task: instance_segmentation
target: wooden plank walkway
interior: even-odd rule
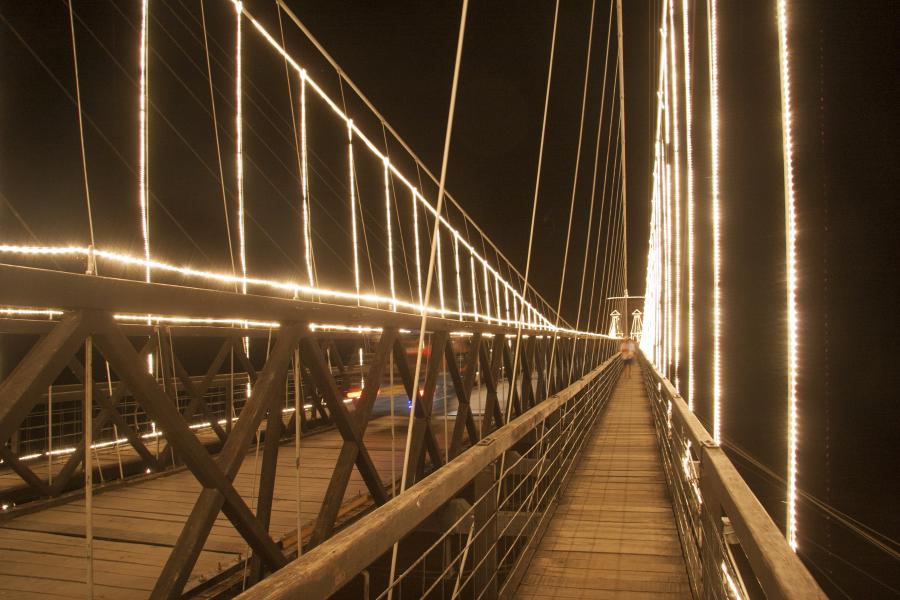
[[[587,441],[577,465],[516,593],[516,597],[524,599],[558,598],[600,599],[691,598],[687,574],[653,425],[650,406],[637,366],[628,378],[622,375],[591,439]]]
[[[189,471],[182,471],[133,484],[115,487],[95,496],[93,501],[95,597],[107,599],[147,598],[196,500],[201,486]],[[0,598],[69,598],[86,596],[85,582],[84,501],[80,499],[37,512],[16,517],[0,526]],[[301,462],[301,511],[303,524],[311,523],[317,515],[336,461],[342,441],[336,429],[302,438]],[[227,519],[220,514],[187,585],[188,590],[233,565],[247,552],[246,544]],[[385,485],[389,483],[393,472],[399,478],[408,417],[394,417],[395,444],[392,452],[391,417],[381,417],[370,422],[364,440]],[[278,473],[270,530],[277,541],[296,528],[296,479],[294,475],[294,446],[292,442],[279,448]],[[258,484],[252,448],[234,481],[235,487],[253,508]],[[344,498],[345,502],[366,494],[368,489],[355,469]],[[443,448],[443,422],[435,417],[435,432]]]

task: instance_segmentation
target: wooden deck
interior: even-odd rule
[[[556,598],[603,599],[691,598],[689,583],[653,426],[649,402],[636,366],[629,378],[621,377],[592,437],[587,442],[571,479],[527,569],[515,596],[524,599]]]
[[[94,496],[93,517],[95,598],[147,598],[200,491],[200,485],[189,471],[182,471],[129,485],[118,486]],[[18,517],[0,525],[0,598],[62,598],[85,597],[86,570],[84,532],[84,500],[80,499]],[[338,456],[341,440],[337,431],[331,429],[302,439],[301,476],[302,522],[309,523],[315,519]],[[220,514],[187,585],[188,590],[233,565],[247,552],[246,544],[227,519]],[[280,448],[271,530],[274,539],[278,540],[296,529],[296,479],[294,475],[294,444],[290,443]],[[390,482],[392,474],[391,417],[381,417],[371,422],[365,435],[366,445],[385,484]],[[235,479],[235,487],[254,508],[257,483],[254,454],[252,448]],[[399,477],[406,432],[406,417],[395,417],[394,473]],[[345,503],[367,493],[367,488],[355,470],[344,498]],[[436,418],[436,436],[443,438],[443,423]]]

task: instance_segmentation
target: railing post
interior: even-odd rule
[[[477,503],[474,512],[474,530],[477,536],[474,546],[474,554],[473,558],[476,571],[474,579],[475,591],[475,596],[487,600],[495,600],[498,596],[497,565],[497,495],[492,489],[496,480],[495,466],[493,463],[480,471],[474,478],[474,499]]]
[[[702,599],[709,599],[719,598],[721,586],[721,579],[718,575],[721,558],[717,553],[716,549],[722,538],[723,526],[723,510],[716,493],[713,480],[714,474],[711,469],[709,452],[719,447],[709,440],[703,444],[700,457],[700,488],[702,500],[701,509],[701,529],[702,535],[700,541]]]

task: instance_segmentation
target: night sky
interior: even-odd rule
[[[791,2],[801,323],[800,376],[800,485],[804,490],[895,540],[900,536],[898,460],[900,326],[892,313],[900,257],[897,154],[900,3],[892,2],[807,2]],[[719,9],[722,131],[724,436],[780,475],[785,472],[785,252],[781,123],[774,1],[721,0]],[[514,264],[524,271],[553,14],[553,2],[482,2],[470,3],[447,188]],[[88,239],[77,132],[68,19],[65,2],[0,0],[0,234],[5,242],[85,244]],[[152,0],[150,172],[154,244],[182,262],[225,270],[228,255],[200,32],[198,0]],[[350,2],[291,0],[291,7],[434,173],[439,171],[460,9],[457,2]],[[78,44],[97,244],[141,253],[136,202],[138,1],[76,0]],[[290,168],[296,166],[283,64],[247,26],[246,75],[256,88],[246,110],[255,132],[247,136],[249,256],[255,274],[281,276],[301,268],[294,228],[298,189]],[[554,304],[559,290],[575,157],[591,3],[562,2],[530,280]],[[629,292],[642,295],[646,263],[655,107],[659,2],[624,1],[627,146]],[[697,218],[697,412],[705,422],[710,415],[711,292],[706,3],[694,0],[694,135]],[[900,590],[897,564],[803,503],[800,512],[801,553],[830,597],[895,597],[858,568]],[[562,316],[575,323],[602,83],[609,2],[597,0],[588,105]],[[228,74],[233,68],[233,12],[226,0],[206,0],[217,84],[226,181],[232,178]],[[320,152],[313,180],[321,208],[344,203],[340,127],[331,123],[338,136],[310,133]],[[338,77],[287,22],[288,48],[333,97],[341,98]],[[735,456],[736,463],[780,526],[783,522],[783,490]],[[345,87],[348,110],[378,140],[381,129]],[[252,0],[246,5],[276,32],[272,1]],[[337,225],[324,223],[317,232],[322,241],[340,237]],[[327,264],[339,268],[347,252],[338,248]],[[360,188],[378,179],[374,172],[360,175]],[[616,45],[612,42],[608,72],[611,78]]]

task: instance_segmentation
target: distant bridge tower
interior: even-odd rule
[[[611,337],[622,337],[622,333],[620,325],[621,313],[617,310],[613,310],[610,315],[611,319],[609,331],[608,335]]]
[[[635,309],[632,314],[631,335],[639,344],[641,340],[642,330],[642,314],[640,310]]]

